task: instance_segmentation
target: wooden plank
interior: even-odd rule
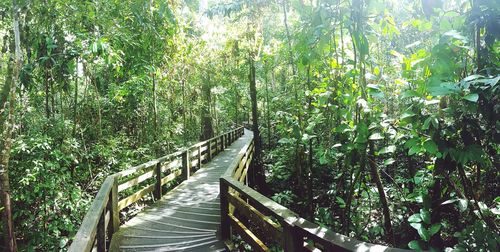
[[[155,172],[155,179],[156,177],[155,186],[155,199],[157,200],[161,198],[163,194],[162,189],[161,180],[162,178],[161,163],[159,163],[156,165]]]
[[[323,228],[300,217],[292,211],[266,197],[254,190],[231,177],[228,176],[220,178],[227,182],[229,187],[232,188],[245,197],[252,201],[255,207],[261,211],[264,209],[271,214],[281,222],[285,222],[291,226],[296,226],[301,230],[302,235],[324,246],[329,251],[355,251],[361,248],[367,251],[374,250],[388,252],[395,252],[410,251],[408,250],[398,249],[364,242],[339,234],[325,228]]]
[[[209,161],[213,160],[212,159],[212,142],[210,139],[207,143],[207,150],[206,152],[208,156],[207,159]]]
[[[238,212],[250,220],[252,224],[257,226],[260,230],[260,231],[265,233],[265,235],[270,237],[274,241],[279,244],[282,244],[282,239],[283,239],[281,226],[277,223],[273,222],[268,216],[266,216],[256,209],[234,194],[228,192],[227,198],[228,202],[232,204]]]
[[[196,155],[196,159],[192,159],[190,163],[191,165],[191,167],[195,167],[199,168],[198,165],[198,161],[199,163],[198,158]]]
[[[253,249],[253,251],[266,252],[270,251],[270,249],[257,237],[242,223],[233,215],[232,214],[228,214],[231,226],[242,238],[245,242],[249,243]]]
[[[172,172],[172,173],[168,175],[163,178],[162,177],[161,185],[163,185],[173,180],[182,174],[182,171],[179,169],[176,170]]]
[[[285,225],[283,228],[283,236],[284,234],[283,246],[284,250],[288,252],[302,252],[304,249],[303,244],[304,246],[304,240],[302,236],[300,234],[300,230],[299,230],[294,226]]]
[[[148,168],[145,173],[137,176],[118,185],[118,192],[124,191],[125,190],[142,182],[154,176],[155,172],[155,170],[154,170],[157,164],[155,166],[151,167]]]
[[[252,146],[253,140],[248,143],[242,148],[240,150],[236,157],[228,167],[223,176],[224,177],[229,177],[233,175],[237,166],[239,165],[241,160],[244,156],[250,147]]]
[[[253,152],[251,152],[247,160],[246,161],[245,165],[243,166],[243,170],[241,171],[241,175],[239,176],[238,181],[245,184],[244,181],[246,181],[247,176],[248,172],[253,156]]]
[[[162,166],[162,172],[164,172],[168,170],[173,170],[181,167],[182,163],[181,160],[181,156],[180,156],[178,157],[177,157],[173,160],[163,165]]]
[[[208,155],[207,154],[203,154],[201,157],[201,160],[202,162],[207,161]]]
[[[178,151],[173,153],[145,163],[139,165],[117,173],[116,174],[121,176],[122,177],[128,176],[150,167],[156,165],[156,164],[164,161],[173,159],[181,155],[183,151]],[[196,147],[201,146],[201,151],[206,151],[208,148],[208,144],[211,140],[216,142],[216,152],[218,148],[218,145],[221,141],[222,136],[229,133],[223,133],[208,140],[200,142],[189,147],[189,149],[194,148],[198,148]],[[239,132],[237,131],[241,129],[237,129],[233,130],[228,132]],[[213,145],[213,143],[211,147],[215,147]]]
[[[139,165],[120,172],[113,174],[114,175],[118,175],[122,177],[125,177],[141,171],[157,164],[158,163],[163,162],[168,160],[172,160],[177,157],[181,155],[182,151],[178,151],[173,153],[147,162]]]
[[[105,217],[106,215],[104,211],[100,216],[97,229],[96,239],[97,251],[100,252],[105,252],[106,250],[106,232]]]
[[[81,226],[69,250],[70,251],[89,251],[94,247],[100,215],[106,208],[109,213],[105,219],[108,230],[108,238],[111,238],[113,233],[117,231],[120,222],[118,212],[122,209],[127,206],[136,201],[154,189],[156,185],[151,185],[138,191],[126,198],[119,201],[118,196],[118,191],[124,190],[140,183],[149,178],[145,173],[151,172],[154,168],[150,170],[148,169],[161,163],[161,171],[174,170],[182,164],[180,156],[183,151],[179,151],[130,168],[126,170],[116,173],[106,178],[90,208],[86,214]],[[226,133],[220,135],[206,141],[195,144],[196,148],[200,147],[197,153],[202,162],[210,157],[214,150],[210,151],[207,145],[211,141],[219,141],[222,135],[233,135],[235,141],[243,132],[242,126]],[[181,170],[176,170],[161,179],[161,185],[173,180],[180,175]],[[139,173],[143,173],[121,184],[120,190],[118,188],[118,178],[132,176]],[[137,179],[137,182],[132,182],[127,185],[123,184]]]
[[[153,184],[146,187],[123,199],[118,202],[118,210],[121,210],[130,205],[133,203],[137,202],[139,200],[145,195],[148,193],[152,192],[155,188],[155,184]]]
[[[229,215],[228,202],[228,188],[227,183],[220,179],[219,183],[220,189],[219,193],[220,197],[220,215],[221,221],[220,219],[221,227],[221,239],[224,240],[230,240],[231,236],[230,229],[230,224],[228,216]]]
[[[82,251],[87,252],[91,250],[93,246],[97,231],[97,228],[101,215],[106,207],[109,199],[109,195],[112,189],[115,176],[110,176],[106,178],[90,208],[87,212],[77,233],[68,251],[73,252],[78,252]]]
[[[120,223],[118,205],[118,177],[115,177],[110,195],[109,194],[108,210],[110,213],[110,225],[108,228],[108,236],[110,240],[111,240],[114,233],[118,231]]]
[[[247,153],[245,153],[235,170],[233,174],[233,178],[239,179],[241,175],[242,175],[244,171],[245,163],[247,159],[248,156]]]
[[[190,152],[191,151],[187,150],[182,154],[182,175],[184,180],[185,180],[189,179],[190,175]]]
[[[201,168],[202,160],[202,154],[201,147],[198,147],[198,159],[197,161],[198,169]]]

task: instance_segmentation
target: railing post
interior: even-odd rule
[[[295,252],[302,251],[303,249],[303,242],[304,244],[303,238],[298,231],[299,231],[296,227],[288,224],[289,223],[284,223],[283,227],[283,231],[284,247],[283,247],[285,252]]]
[[[186,149],[182,154],[182,176],[184,180],[190,179],[189,178],[190,174],[190,170],[189,151],[190,153],[189,149]]]
[[[225,179],[221,177],[220,180],[220,210],[221,226],[220,237],[222,241],[229,240],[231,235],[229,218],[228,213],[229,215],[229,208],[227,195],[228,193],[228,185],[225,180]]]
[[[211,148],[211,140],[208,140],[207,145],[207,161],[211,161],[212,157]]]
[[[161,167],[161,162],[158,162],[156,165],[155,169],[156,171],[156,178],[155,189],[155,193],[154,195],[156,200],[160,199],[162,196],[162,187],[161,182],[162,178]]]
[[[110,196],[107,207],[109,212],[110,212],[110,220],[109,222],[107,232],[108,230],[108,236],[109,240],[111,240],[113,236],[114,233],[118,231],[120,223],[119,217],[118,204],[118,176],[114,176],[113,179],[113,185],[111,191]]]
[[[218,155],[220,151],[219,149],[220,147],[220,142],[219,144],[220,137],[216,137],[216,141],[215,144],[216,150],[215,155]]]
[[[201,154],[201,145],[199,145],[198,148],[198,169],[202,168],[201,167],[201,161],[202,163]]]
[[[221,151],[224,151],[226,145],[225,140],[226,140],[225,138],[225,134],[224,134],[222,135],[221,136]]]
[[[96,240],[97,250],[99,252],[105,252],[106,250],[106,231],[105,220],[106,210],[104,210],[101,214],[99,220],[97,228]]]

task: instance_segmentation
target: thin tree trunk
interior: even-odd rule
[[[357,169],[353,179],[352,180],[347,197],[346,196],[345,216],[343,219],[343,223],[342,225],[344,234],[348,234],[349,232],[351,209],[354,194],[355,186],[360,178],[364,171],[366,166],[366,161],[365,163],[366,158],[364,156],[360,158],[360,165],[358,169]],[[351,153],[350,161],[349,163],[351,167],[354,167],[355,162],[354,161],[358,155],[356,151]],[[348,174],[346,174],[346,178],[351,176]],[[349,162],[346,162],[346,166],[347,164]],[[347,168],[346,171],[348,170]]]
[[[270,114],[269,95],[269,90],[268,83],[267,72],[265,76],[265,80],[266,96],[266,112],[267,130],[267,148],[271,148],[271,135],[272,129],[271,131]]]
[[[75,76],[75,87],[74,96],[73,115],[73,129],[72,133],[73,137],[76,137],[77,119],[77,113],[78,95],[78,78],[79,80],[78,73],[78,59],[76,60],[77,64],[77,70]]]
[[[380,176],[380,175],[375,162],[374,149],[373,142],[369,142],[369,164],[371,172],[371,176],[378,189],[380,202],[381,202],[384,218],[384,226],[388,240],[393,246],[395,243],[394,235],[392,226],[391,221],[390,211],[387,199]]]
[[[257,92],[256,87],[256,72],[255,67],[254,60],[252,56],[250,56],[249,61],[249,74],[250,92],[252,111],[252,121],[253,123],[252,128],[254,135],[254,144],[255,148],[253,160],[252,171],[249,178],[251,185],[256,187],[259,191],[265,194],[268,192],[268,188],[265,179],[261,157],[261,150],[262,146],[258,121]]]
[[[49,103],[49,76],[48,71],[46,68],[44,73],[45,81],[45,106],[46,118],[49,119],[51,115],[51,113]]]
[[[4,227],[3,226],[5,249],[9,252],[17,251],[17,249],[12,216],[12,210],[10,192],[10,183],[8,171],[12,141],[14,118],[14,113],[16,98],[16,89],[19,78],[19,74],[21,62],[21,58],[18,8],[16,0],[13,0],[13,15],[14,19],[13,23],[14,33],[15,57],[14,72],[12,77],[7,76],[7,81],[3,88],[0,104],[1,131],[2,137],[0,141],[1,160],[0,165],[0,199],[3,210],[1,210]],[[10,67],[10,71],[12,72],[12,67]]]
[[[187,142],[187,131],[188,133],[187,126],[187,122],[186,113],[188,108],[186,102],[185,86],[185,82],[184,77],[181,81],[182,95],[182,99],[183,107],[182,111],[183,111],[182,115],[183,125],[183,141],[185,145]],[[184,76],[186,76],[185,74]]]
[[[154,138],[155,154],[158,155],[159,155],[158,137],[158,119],[157,100],[157,89],[156,76],[154,72],[153,74],[152,80],[153,88],[152,86],[153,98],[153,120]]]
[[[210,106],[211,102],[211,93],[210,76],[208,76],[208,77],[204,82],[202,85],[202,95],[203,105],[201,110],[202,116],[201,114],[202,122],[202,128],[201,141],[206,140],[211,138],[215,135],[214,134],[212,119]]]

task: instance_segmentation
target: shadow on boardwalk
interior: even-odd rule
[[[225,251],[224,243],[219,240],[217,234],[220,224],[219,189],[219,179],[226,170],[229,165],[236,157],[239,151],[252,139],[253,135],[251,131],[245,130],[245,134],[206,164],[188,179],[168,193],[160,200],[137,215],[122,226],[113,236],[110,249],[112,251]]]

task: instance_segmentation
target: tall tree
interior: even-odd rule
[[[19,12],[16,0],[13,0],[12,5],[14,44],[14,60],[13,73],[10,65],[7,80],[2,90],[0,100],[0,124],[1,128],[0,153],[0,198],[2,209],[1,208],[4,233],[4,240],[7,252],[17,251],[16,241],[12,217],[11,192],[9,174],[9,165],[12,142],[12,136],[14,128],[14,113],[16,98],[16,90],[19,80],[19,73],[21,66],[21,53],[20,44],[19,21]]]

